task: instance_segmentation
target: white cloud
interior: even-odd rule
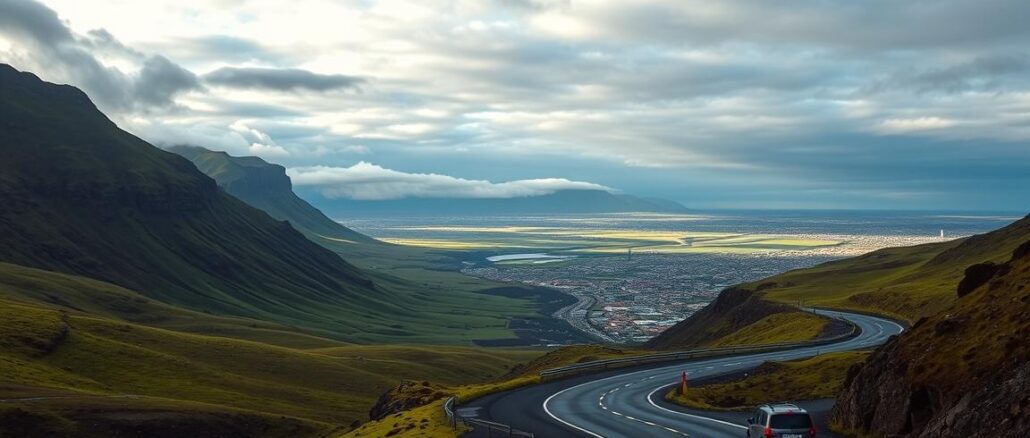
[[[291,154],[281,146],[258,143],[252,143],[248,149],[250,154],[262,157],[274,157],[281,158]]]
[[[885,120],[879,124],[879,128],[882,132],[889,133],[902,133],[933,130],[951,127],[956,125],[956,121],[935,117],[919,117],[917,118],[897,118]]]
[[[262,153],[290,167],[349,162],[367,150],[344,146],[360,143],[397,166],[418,162],[421,169],[484,166],[513,179],[525,178],[524,168],[545,168],[554,175],[615,185],[643,194],[698,193],[690,188],[711,185],[713,194],[744,181],[759,181],[787,196],[801,197],[798,186],[844,188],[868,183],[884,190],[911,191],[921,180],[936,188],[955,175],[1030,183],[1024,164],[1030,159],[1030,28],[1024,23],[1030,7],[1026,0],[936,0],[930,9],[922,2],[828,0],[823,2],[730,0],[643,0],[627,2],[548,0],[467,1],[441,0],[371,2],[244,0],[189,2],[167,0],[0,0],[0,12],[44,5],[54,13],[32,16],[0,13],[0,59],[53,80],[83,87],[118,124],[145,139],[164,144],[189,143],[245,154]],[[856,150],[874,157],[891,156],[891,163],[855,160]],[[234,87],[214,85],[227,72],[233,73]],[[1019,183],[998,183],[992,189],[1009,194]],[[966,208],[957,196],[940,196],[956,207]],[[164,105],[120,104],[127,101],[160,102]],[[927,163],[926,150],[944,150]]]
[[[360,162],[348,168],[321,166],[290,168],[287,172],[296,186],[316,186],[326,197],[365,200],[382,200],[414,197],[419,198],[506,198],[540,196],[571,189],[613,191],[607,187],[589,182],[573,181],[561,178],[529,179],[496,183],[484,180],[472,180],[437,174],[407,173],[389,169],[366,162]]]

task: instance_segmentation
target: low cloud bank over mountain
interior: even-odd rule
[[[288,174],[297,186],[315,186],[322,195],[328,198],[344,198],[358,200],[383,200],[409,198],[511,198],[547,195],[562,190],[598,190],[612,192],[611,188],[594,183],[557,178],[529,179],[496,183],[485,180],[473,180],[432,173],[405,173],[362,161],[350,167],[315,166],[289,169]]]

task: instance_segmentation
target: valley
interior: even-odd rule
[[[1004,215],[958,216],[944,212],[756,212],[716,211],[690,214],[634,214],[400,218],[348,219],[346,225],[387,241],[417,249],[445,251],[461,261],[461,272],[483,279],[550,288],[575,297],[577,302],[554,314],[597,339],[621,343],[639,343],[647,341],[709,304],[724,288],[889,247],[924,244],[941,244],[990,229],[1016,217]],[[794,304],[818,298],[804,294],[780,300]],[[939,230],[947,228],[950,237],[940,238]]]
[[[815,2],[803,9],[775,2],[605,1],[425,2],[371,0],[355,2],[0,0],[0,438],[476,438],[485,437],[702,438],[984,438],[1030,435],[1030,97],[1029,1]]]

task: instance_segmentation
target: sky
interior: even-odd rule
[[[993,210],[1026,211],[1030,201],[1030,3],[1025,0],[781,0],[660,0],[610,1],[538,0],[381,1],[365,0],[242,0],[182,1],[0,0],[0,60],[50,81],[79,86],[121,127],[159,146],[187,143],[240,155],[255,155],[286,166],[296,185],[318,190],[325,196],[358,199],[533,196],[563,189],[591,188],[672,199],[694,208],[809,208]]]

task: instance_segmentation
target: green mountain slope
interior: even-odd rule
[[[972,265],[989,261],[1002,262],[1008,259],[1014,249],[1030,238],[1030,215],[998,230],[953,241],[916,246],[884,249],[854,258],[831,262],[813,268],[792,271],[743,286],[754,290],[762,285],[764,299],[789,303],[801,301],[805,304],[873,312],[913,322],[924,316],[933,315],[950,305],[955,299],[954,292],[966,268]]]
[[[178,146],[169,149],[188,158],[229,193],[277,218],[289,221],[311,240],[357,264],[379,286],[417,299],[425,322],[418,325],[390,323],[393,336],[408,335],[408,341],[431,342],[482,341],[492,344],[582,341],[586,339],[565,322],[553,320],[549,316],[554,310],[570,303],[571,297],[543,288],[524,288],[475,278],[456,272],[466,254],[388,244],[357,233],[333,221],[294,194],[284,168],[255,157],[233,157],[227,154],[190,146]],[[508,337],[512,332],[520,339],[498,340],[489,338]],[[537,316],[523,309],[539,308]],[[505,326],[519,328],[506,331]],[[419,339],[412,337],[412,333],[418,333]]]
[[[791,316],[797,309],[787,304],[826,307],[875,313],[911,322],[937,313],[951,305],[956,299],[955,291],[969,266],[981,263],[1006,261],[1016,247],[1030,239],[1030,215],[1000,229],[984,234],[951,241],[910,247],[888,248],[857,257],[830,262],[815,267],[791,271],[761,280],[736,286],[723,291],[713,303],[650,341],[648,345],[655,348],[679,348],[720,343],[721,338],[733,337],[746,332],[775,334],[762,328],[762,320],[779,318],[797,323],[798,319]],[[799,334],[806,330],[794,330]]]
[[[952,293],[958,299],[935,315],[921,319],[912,328],[878,349],[864,365],[849,372],[845,388],[838,398],[833,415],[833,421],[843,429],[882,436],[937,437],[959,437],[1027,436],[1030,432],[1030,318],[1030,239],[1026,239],[1005,263],[985,265],[969,270],[961,294]],[[973,252],[983,249],[990,239],[969,239],[944,257],[935,257],[936,262],[950,261],[960,248]]]
[[[277,219],[287,221],[297,229],[306,233],[311,233],[324,238],[363,243],[378,243],[376,240],[345,227],[327,217],[294,193],[290,179],[282,166],[269,163],[257,157],[233,157],[224,152],[218,152],[195,146],[175,146],[167,150],[183,156],[193,162],[199,170],[215,180],[225,191],[252,206],[262,210]]]
[[[470,342],[475,339],[514,338],[506,323],[511,316],[535,314],[535,305],[529,301],[474,293],[460,287],[454,292],[430,279],[415,285],[378,272],[374,277],[342,260],[337,254],[311,242],[285,222],[280,222],[226,193],[185,158],[154,147],[121,130],[99,112],[83,93],[72,87],[44,83],[33,75],[0,65],[0,181],[0,261],[98,279],[130,289],[167,304],[217,314],[253,318],[302,329],[319,336],[359,342]]]
[[[34,76],[0,66],[0,119],[4,120],[0,135],[0,182],[4,202],[0,209],[0,260],[40,268],[88,276],[135,289],[164,302],[219,313],[258,317],[345,334],[359,329],[364,320],[341,320],[340,315],[361,310],[402,314],[411,312],[393,305],[394,298],[377,288],[362,272],[325,249],[314,244],[290,227],[224,193],[186,159],[158,149],[119,129],[93,106],[85,95],[72,87],[44,83]]]
[[[468,347],[360,346],[311,337],[260,321],[216,317],[190,312],[153,302],[132,291],[95,280],[0,263],[0,436],[324,436],[324,432],[367,419],[367,411],[379,395],[403,379],[428,379],[447,384],[470,383],[498,376],[539,353],[507,350],[488,350]],[[276,340],[280,346],[231,338],[226,336]],[[61,303],[47,303],[48,297],[60,297]],[[199,335],[207,329],[220,336]]]

